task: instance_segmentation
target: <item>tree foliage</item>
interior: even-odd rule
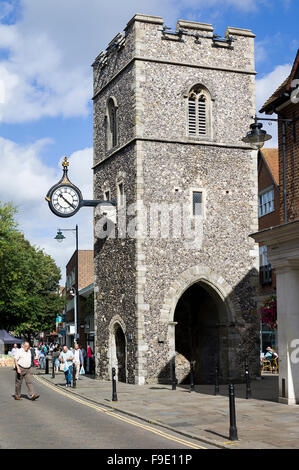
[[[61,274],[53,259],[42,250],[31,245],[17,228],[15,217],[16,209],[10,204],[4,204],[0,203],[0,329],[13,330],[18,334],[23,334],[28,337],[44,330],[52,330],[55,326],[55,317],[62,310],[64,301],[58,294],[59,284]]]

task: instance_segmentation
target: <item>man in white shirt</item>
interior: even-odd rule
[[[17,352],[19,348],[18,349],[17,344],[14,344],[14,345],[11,351],[11,355],[14,357],[16,352]]]
[[[60,353],[59,357],[59,361],[63,363],[63,370],[65,374],[66,383],[66,387],[71,387],[72,371],[74,356],[71,350],[70,351],[66,345],[65,345],[62,352]]]
[[[31,361],[32,359],[29,342],[25,342],[22,348],[17,350],[14,357],[16,369],[15,397],[15,400],[21,400],[21,386],[24,377],[27,386],[30,398],[32,401],[36,400],[39,396],[34,393],[30,372],[31,368]]]

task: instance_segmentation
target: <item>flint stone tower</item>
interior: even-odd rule
[[[119,33],[94,61],[94,199],[116,199],[118,206],[115,235],[104,239],[98,236],[97,225],[101,219],[100,214],[95,213],[95,335],[96,373],[100,378],[111,379],[111,367],[117,367],[118,380],[139,384],[171,381],[173,371],[172,364],[175,356],[176,375],[180,383],[188,379],[190,361],[195,361],[194,370],[196,383],[208,383],[214,380],[215,364],[219,363],[221,382],[237,380],[244,375],[242,360],[248,354],[252,375],[258,374],[259,342],[259,326],[254,298],[258,275],[258,250],[253,240],[247,236],[258,230],[257,207],[257,174],[256,151],[242,143],[241,139],[246,133],[255,113],[254,69],[254,36],[250,30],[228,27],[224,38],[216,37],[211,24],[179,20],[175,31],[164,29],[162,18],[137,14],[129,21],[123,33]],[[170,220],[170,235],[163,236],[152,229],[153,208],[188,207]],[[199,230],[193,241],[175,231],[178,222],[188,216],[193,224],[199,223]],[[124,200],[128,209],[126,224],[120,223],[120,214],[124,210]],[[162,213],[155,228],[161,229],[168,216]],[[125,230],[132,224],[136,226],[136,236],[128,235]]]

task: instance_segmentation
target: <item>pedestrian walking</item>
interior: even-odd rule
[[[90,346],[88,346],[87,353],[87,366],[86,364],[87,373],[90,373],[91,371],[91,364],[93,356],[92,350]]]
[[[59,357],[61,352],[61,348],[58,347],[58,345],[54,348],[53,353],[54,362],[55,372],[58,372],[59,370]]]
[[[33,347],[30,347],[31,357],[31,367],[34,367],[35,363],[34,365],[35,355],[35,351]]]
[[[42,367],[44,370],[45,366],[45,356],[44,347],[41,347],[39,351],[39,366],[40,370]]]
[[[18,348],[17,344],[14,344],[12,349],[10,353],[13,358],[15,357],[15,355],[19,348]],[[15,367],[12,369],[15,370]]]
[[[85,370],[86,368],[86,363],[87,353],[85,348],[83,347],[81,347],[81,349],[83,357],[83,366]]]
[[[71,387],[72,371],[74,356],[72,351],[68,349],[67,345],[63,346],[63,351],[60,353],[59,360],[63,365],[63,371],[65,375],[66,383],[66,387]]]
[[[83,355],[78,343],[76,343],[74,348],[72,352],[73,352],[74,357],[74,361],[73,366],[75,367],[76,375],[75,373],[76,380],[79,380],[79,375],[81,367],[83,364]]]
[[[11,354],[14,358],[16,352],[17,352],[19,348],[18,348],[17,344],[14,344],[12,350],[11,349]]]
[[[39,367],[39,350],[37,346],[35,344],[34,351],[34,363],[35,367]]]
[[[23,343],[23,347],[16,352],[14,357],[16,369],[15,394],[15,400],[21,400],[21,388],[22,382],[24,378],[28,389],[30,399],[33,401],[40,397],[34,393],[30,370],[31,372],[32,355],[30,350],[30,346],[28,342]]]

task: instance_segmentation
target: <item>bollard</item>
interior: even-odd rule
[[[52,378],[55,378],[55,364],[54,351],[52,354]]]
[[[215,370],[215,394],[217,397],[220,393],[219,392],[219,367],[217,363]]]
[[[48,357],[46,357],[45,364],[45,374],[49,374],[49,361]]]
[[[249,373],[248,364],[248,360],[246,357],[245,362],[245,369],[246,387],[246,399],[248,399],[252,397],[251,391],[251,387]]]
[[[194,391],[195,387],[194,386],[194,365],[195,361],[190,361],[190,392]]]
[[[112,401],[118,401],[116,390],[116,370],[113,366],[112,371]]]
[[[73,388],[76,388],[76,367],[74,363],[73,362],[72,371]]]
[[[229,440],[233,441],[238,440],[237,430],[236,423],[235,401],[235,396],[234,385],[230,383],[229,388],[229,405],[230,421],[229,436]]]
[[[175,367],[175,355],[172,360],[172,390],[176,390],[177,381]]]

